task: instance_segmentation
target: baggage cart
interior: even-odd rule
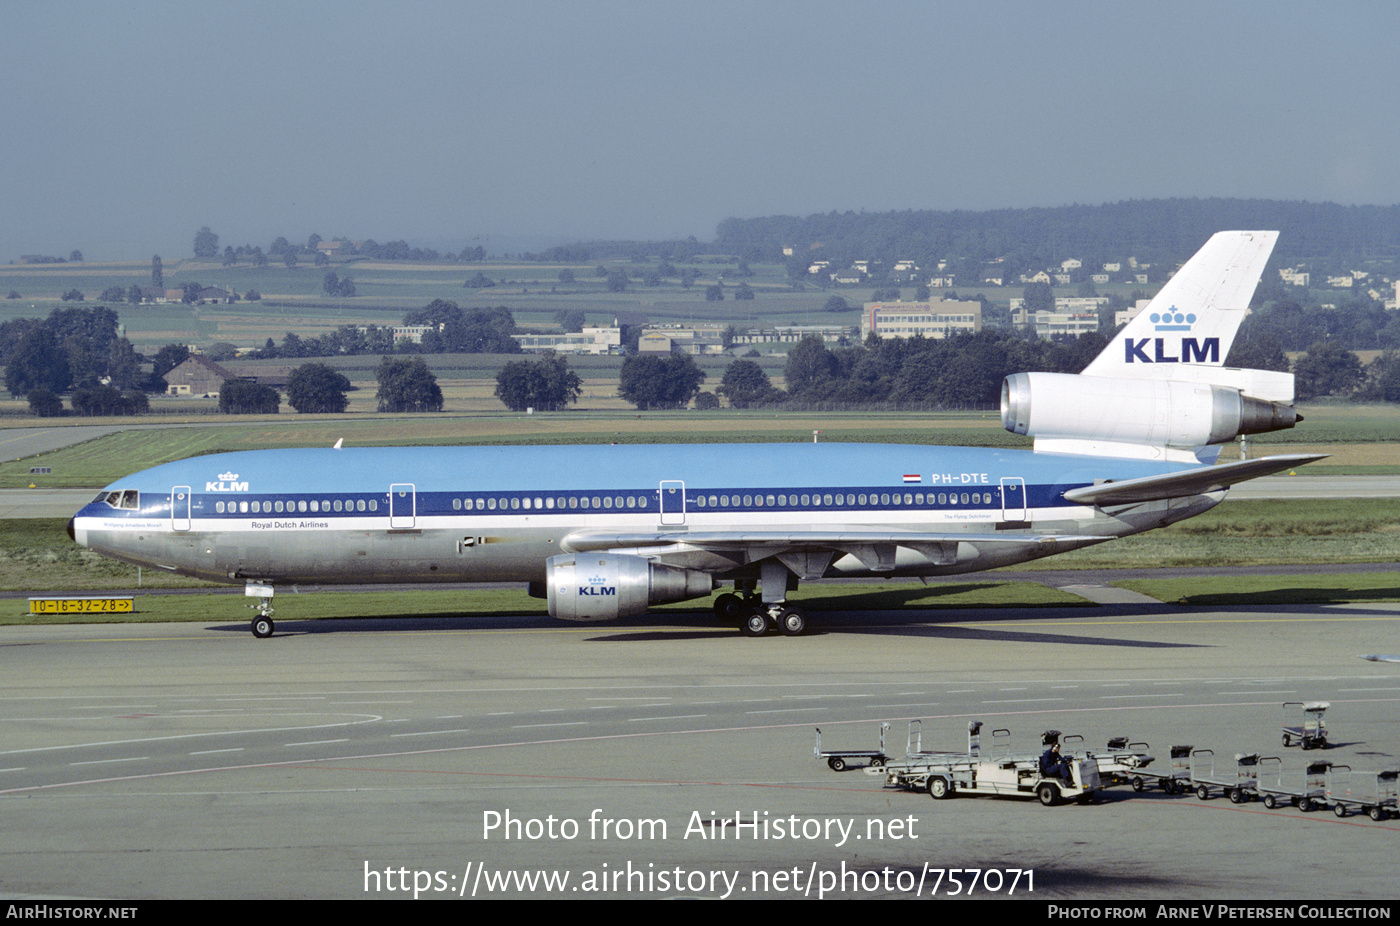
[[[1400,816],[1400,769],[1389,769],[1376,773],[1373,790],[1367,793],[1353,787],[1351,780],[1352,771],[1349,766],[1338,764],[1331,766],[1326,782],[1325,802],[1330,805],[1337,817],[1344,817],[1354,810],[1367,815],[1373,820],[1379,822],[1394,816]]]
[[[1232,803],[1242,803],[1252,799],[1257,789],[1259,754],[1236,754],[1234,771],[1217,774],[1214,751],[1207,749],[1198,749],[1192,751],[1190,783],[1200,800],[1209,799],[1212,788],[1219,788]]]
[[[862,761],[866,766],[878,768],[884,764],[888,758],[886,751],[886,735],[890,725],[887,721],[879,724],[879,748],[874,750],[823,750],[821,744],[821,730],[817,726],[814,753],[816,758],[825,759],[830,769],[837,772],[845,771],[854,761]]]
[[[1134,770],[1130,782],[1135,792],[1142,792],[1149,782],[1155,782],[1166,794],[1179,794],[1189,788],[1191,775],[1191,755],[1193,747],[1189,744],[1169,746],[1170,767],[1159,771],[1142,768]]]
[[[1300,787],[1291,781],[1286,782],[1281,758],[1269,756],[1260,758],[1260,772],[1255,791],[1265,807],[1271,810],[1286,801],[1306,813],[1326,805],[1325,800],[1332,763],[1319,760],[1308,762],[1302,772]],[[1272,769],[1272,776],[1265,773]]]
[[[1300,702],[1283,702],[1282,737],[1282,744],[1285,748],[1299,743],[1305,751],[1315,748],[1327,748],[1327,729],[1323,715],[1330,706],[1329,702],[1322,701]]]

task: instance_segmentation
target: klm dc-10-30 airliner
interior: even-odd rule
[[[964,573],[1015,564],[1168,525],[1212,509],[1233,484],[1321,458],[1296,454],[1216,465],[1220,445],[1241,435],[1290,428],[1296,423],[1292,375],[1222,366],[1277,237],[1276,231],[1232,231],[1215,234],[1082,374],[1019,373],[1003,381],[1001,415],[1006,429],[1035,438],[1031,452],[913,445],[815,444],[287,449],[208,455],[159,466],[114,482],[72,518],[69,529],[76,543],[120,560],[207,580],[240,583],[259,601],[251,632],[259,638],[273,634],[272,595],[279,585],[523,581],[557,619],[599,622],[641,613],[652,605],[709,596],[723,582],[734,586],[715,600],[715,611],[750,635],[803,633],[807,618],[786,600],[800,581],[840,577],[918,577]]]

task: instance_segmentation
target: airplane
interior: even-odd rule
[[[1222,444],[1242,435],[1292,428],[1296,422],[1291,374],[1222,366],[1276,240],[1277,231],[1227,231],[1214,235],[1081,374],[1018,373],[1003,381],[1001,415],[1006,429],[1034,438],[1033,450],[830,443],[650,446],[315,448],[221,453],[164,464],[113,482],[70,520],[68,531],[77,544],[119,560],[211,581],[243,584],[257,612],[250,629],[259,638],[271,637],[274,590],[284,586],[386,583],[523,582],[556,619],[592,622],[644,613],[651,605],[709,597],[720,584],[733,583],[713,604],[717,617],[737,623],[744,635],[802,634],[808,618],[788,597],[803,581],[842,577],[923,577],[965,573],[1016,564],[1168,525],[1214,508],[1233,484],[1321,459],[1314,455],[1282,455],[1215,465]]]

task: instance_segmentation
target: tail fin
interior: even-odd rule
[[[1216,380],[1183,370],[1188,366],[1222,367],[1279,234],[1275,231],[1226,231],[1215,234],[1166,284],[1154,299],[1130,322],[1112,343],[1082,371],[1083,375],[1153,379]]]
[[[1218,232],[1180,269],[1151,302],[1081,374],[1021,373],[1007,377],[1003,385],[1002,420],[1007,430],[1035,437],[1035,451],[1213,463],[1221,444],[1241,435],[1291,428],[1299,418],[1293,408],[1293,374],[1228,368],[1223,365],[1279,233],[1271,231]]]

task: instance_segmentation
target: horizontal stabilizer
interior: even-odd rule
[[[1118,481],[1105,482],[1065,492],[1064,496],[1068,501],[1088,505],[1127,504],[1193,496],[1223,490],[1237,483],[1273,474],[1322,459],[1328,455],[1297,454],[1274,456],[1194,469],[1182,472]]]

